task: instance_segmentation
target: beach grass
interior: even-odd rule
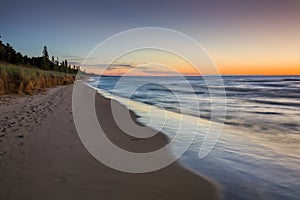
[[[31,67],[18,66],[6,63],[0,63],[0,94],[32,94],[37,91],[43,91],[47,88],[59,85],[65,85],[73,83],[75,79],[75,74],[63,73],[64,72],[46,71]]]

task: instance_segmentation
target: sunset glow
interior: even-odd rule
[[[40,56],[43,45],[47,45],[51,56],[55,55],[61,60],[67,59],[71,64],[80,65],[93,48],[113,35],[133,28],[144,27],[162,27],[172,29],[188,35],[204,47],[215,63],[221,74],[234,74],[291,75],[300,74],[300,11],[300,0],[273,0],[259,1],[247,0],[241,1],[229,0],[227,1],[197,1],[164,3],[158,2],[147,3],[139,1],[133,1],[127,4],[115,4],[112,11],[110,2],[94,1],[86,4],[84,8],[77,2],[72,3],[60,2],[60,7],[51,2],[44,2],[43,7],[48,9],[35,9],[37,5],[35,1],[24,1],[18,2],[18,7],[9,1],[1,5],[2,10],[0,14],[1,34],[3,42],[8,42],[19,51],[30,56]],[[188,75],[196,73],[192,68],[169,57],[167,63],[171,63],[180,72]],[[109,62],[108,60],[102,60],[84,68],[87,72],[103,73],[100,66]],[[141,56],[126,60],[120,64],[132,65],[138,65],[149,62]],[[120,68],[108,71],[104,74],[117,75],[127,70]],[[34,8],[36,12],[27,11]],[[109,48],[108,53],[114,49]],[[147,40],[150,36],[144,36]],[[125,44],[119,44],[120,48]],[[9,21],[6,16],[10,16]],[[205,72],[201,74],[210,74]]]

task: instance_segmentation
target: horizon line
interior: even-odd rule
[[[192,77],[209,76],[273,76],[271,77],[278,76],[300,76],[300,74],[276,74],[272,75],[256,74],[206,74],[202,75],[181,75],[185,77]],[[167,75],[133,75],[125,75],[128,77],[181,77],[181,76]],[[101,76],[106,77],[123,77],[123,75],[106,75],[91,73],[91,75]]]

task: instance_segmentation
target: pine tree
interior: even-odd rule
[[[47,46],[44,46],[43,50],[43,54],[41,66],[42,69],[48,70],[50,65],[49,56],[47,49]]]
[[[43,53],[43,57],[47,60],[49,60],[49,55],[47,50],[47,46],[44,46]]]

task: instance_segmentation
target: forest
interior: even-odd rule
[[[72,84],[75,80],[75,76],[80,72],[80,76],[82,76],[86,73],[80,71],[80,67],[81,66],[70,65],[67,60],[59,62],[58,58],[55,59],[53,55],[50,60],[48,51],[46,46],[43,47],[41,56],[35,57],[30,57],[21,53],[16,51],[9,43],[4,44],[0,39],[0,95],[7,94],[28,94],[30,95],[40,91],[44,91],[48,88],[60,85],[65,85]]]
[[[64,60],[60,62],[58,58],[51,56],[51,60],[47,49],[47,46],[44,46],[42,50],[42,56],[38,57],[30,57],[21,53],[16,51],[9,43],[4,44],[1,39],[1,35],[0,38],[0,61],[20,66],[27,66],[36,67],[42,70],[48,70],[61,72],[68,73],[77,73],[79,69],[80,71],[80,66],[70,65],[67,60]]]

